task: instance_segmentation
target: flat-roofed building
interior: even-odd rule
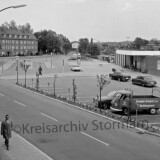
[[[0,31],[0,55],[7,56],[24,55],[33,55],[37,53],[38,51],[38,41],[34,35],[30,33],[24,33],[18,30],[17,31],[13,30],[6,30],[4,31]]]

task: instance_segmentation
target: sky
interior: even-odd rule
[[[36,32],[46,29],[55,31],[58,34],[62,34],[68,38],[71,42],[79,40],[81,38],[87,38],[90,40],[92,36],[93,41],[106,42],[110,41],[114,42],[130,40],[131,41],[138,37],[149,40],[153,38],[160,39],[160,0],[0,0],[0,10],[7,7],[17,5],[26,4],[27,6],[22,8],[12,9],[8,9],[0,13],[0,24],[3,24],[5,22],[9,22],[14,19],[17,25],[23,25],[29,22],[35,33]]]

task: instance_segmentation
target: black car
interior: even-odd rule
[[[111,105],[111,102],[118,92],[119,91],[114,91],[110,92],[107,96],[102,96],[101,99],[101,109],[109,109]],[[94,103],[96,107],[100,108],[100,98],[95,97],[94,99],[93,97],[93,103]]]
[[[132,79],[132,84],[135,84],[140,85],[146,87],[144,86],[149,86],[153,87],[156,86],[157,82],[154,80],[153,80],[151,76],[147,76],[143,75],[141,76],[137,76],[137,77]]]
[[[122,81],[127,81],[131,79],[131,76],[126,74],[125,72],[116,72],[118,71],[111,73],[109,75],[110,78],[115,80]]]

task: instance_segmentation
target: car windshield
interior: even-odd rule
[[[153,77],[147,76],[143,78],[146,80],[152,80],[152,78]]]
[[[115,96],[116,95],[116,91],[112,91],[114,92],[110,92],[107,96],[107,97],[111,98]]]
[[[114,100],[119,99],[120,99],[120,98],[122,94],[121,93],[117,93],[114,98]]]

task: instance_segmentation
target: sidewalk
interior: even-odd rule
[[[54,160],[48,156],[37,148],[23,138],[18,135],[19,134],[12,133],[12,138],[10,140],[10,150],[6,150],[6,148],[4,144],[4,140],[1,135],[0,137],[0,160]]]
[[[6,70],[10,68],[15,62],[14,59],[13,61],[9,61],[4,64],[3,66],[3,70]],[[0,67],[0,70],[2,70],[2,67]]]

